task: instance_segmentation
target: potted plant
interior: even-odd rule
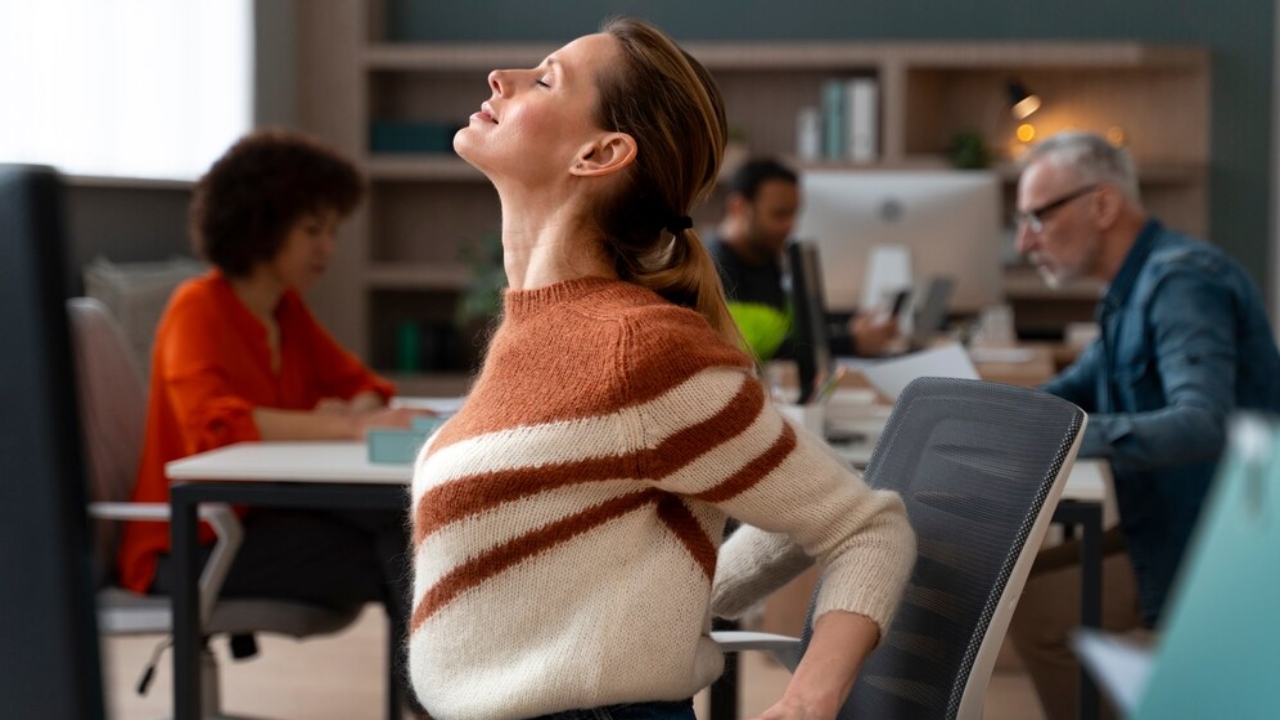
[[[463,246],[460,251],[460,260],[469,267],[471,278],[468,287],[459,297],[455,313],[455,331],[459,340],[455,354],[458,366],[471,370],[478,368],[490,335],[501,309],[503,291],[508,286],[502,259],[502,248],[500,236],[497,232],[484,235],[477,243]]]

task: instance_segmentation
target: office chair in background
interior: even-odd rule
[[[893,718],[897,720],[980,720],[986,689],[1007,627],[1076,456],[1086,422],[1085,413],[1072,404],[1039,391],[972,380],[921,378],[911,383],[900,396],[864,474],[869,486],[900,492],[918,540],[919,555],[898,614],[879,646],[866,661],[839,718]],[[743,647],[736,644],[733,632],[713,634],[726,650],[767,650],[786,655],[789,643],[749,634]],[[802,656],[813,622],[812,603],[798,654]]]
[[[104,634],[169,634],[171,625],[171,603],[167,596],[139,595],[112,584],[119,520],[168,521],[169,505],[129,502],[142,450],[146,418],[146,391],[122,330],[100,301],[76,297],[67,302],[75,361],[89,482],[90,515],[97,520],[94,530],[99,629]],[[201,507],[201,517],[212,525],[218,539],[200,578],[201,616],[206,636],[217,634],[245,636],[264,631],[299,638],[338,632],[354,621],[359,611],[341,612],[296,602],[272,599],[218,599],[219,590],[242,539],[242,525],[229,506]],[[208,720],[231,717],[221,712],[217,665],[212,651],[206,646],[202,658],[202,716]],[[397,688],[392,678],[387,689],[394,694]]]

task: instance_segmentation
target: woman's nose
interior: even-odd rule
[[[491,88],[495,94],[499,96],[503,95],[503,87],[504,83],[503,79],[504,71],[494,70],[488,74],[488,81]]]

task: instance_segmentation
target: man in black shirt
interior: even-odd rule
[[[751,349],[762,360],[793,357],[790,301],[784,289],[781,257],[792,232],[800,205],[798,178],[794,171],[771,159],[753,159],[742,166],[729,180],[724,217],[707,244],[717,264],[726,293],[731,314]],[[851,319],[844,331],[831,334],[833,354],[873,356],[881,354],[897,335],[896,319],[862,312]]]

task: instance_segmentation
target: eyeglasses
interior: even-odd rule
[[[1031,233],[1038,234],[1043,231],[1046,215],[1087,194],[1099,188],[1100,184],[1096,183],[1084,186],[1064,196],[1028,211],[1015,213],[1014,219],[1018,226],[1025,226]]]

